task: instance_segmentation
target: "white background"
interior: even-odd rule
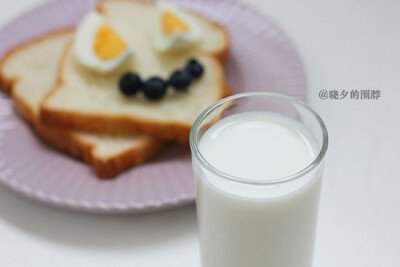
[[[400,267],[400,47],[400,1],[392,0],[283,1],[279,0],[253,0],[248,2],[275,21],[287,34],[298,49],[307,70],[309,102],[321,115],[326,122],[330,135],[330,142],[325,179],[323,186],[314,267]],[[193,206],[149,215],[110,216],[88,215],[59,210],[22,198],[4,188],[0,188],[0,266],[82,266],[193,267],[200,267],[196,227],[195,210]],[[381,98],[377,100],[320,100],[317,93],[322,89],[331,90],[376,89],[381,91]],[[0,27],[15,17],[44,0],[0,0]]]

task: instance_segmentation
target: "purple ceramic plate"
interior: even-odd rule
[[[11,99],[0,93],[0,182],[5,186],[32,199],[57,206],[82,211],[104,213],[133,213],[154,211],[192,203],[195,197],[189,149],[180,147],[172,147],[148,163],[131,169],[113,180],[101,180],[97,178],[91,167],[54,150],[43,143],[33,134],[31,130],[19,117],[13,107]],[[238,3],[226,0],[179,0],[174,2],[219,22],[229,29],[231,41],[229,62],[226,67],[227,78],[235,93],[249,91],[273,91],[304,99],[305,91],[305,81],[304,72],[298,56],[289,42],[269,20],[252,10]],[[23,41],[53,30],[77,24],[87,11],[94,8],[97,0],[61,0],[46,4],[18,18],[0,31],[0,58],[9,49]]]

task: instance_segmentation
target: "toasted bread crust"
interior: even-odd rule
[[[148,138],[138,147],[133,148],[117,155],[104,159],[95,155],[95,146],[81,138],[79,135],[64,129],[60,129],[43,125],[30,106],[20,95],[13,93],[13,89],[17,86],[20,77],[10,77],[6,76],[3,69],[5,63],[9,57],[28,46],[58,35],[68,33],[74,29],[64,29],[59,31],[53,32],[24,43],[12,49],[4,56],[0,62],[0,85],[3,91],[11,93],[15,101],[17,110],[21,115],[32,127],[41,138],[48,143],[61,150],[92,165],[99,177],[106,178],[111,178],[131,167],[141,163],[161,150],[165,146],[162,142],[152,138]]]
[[[229,34],[226,28],[216,22],[211,22],[213,23],[215,27],[219,28],[224,34],[226,41],[225,43],[226,45],[218,51],[217,51],[211,54],[216,58],[223,64],[224,64],[228,61],[229,53],[229,49],[230,43]],[[199,14],[198,16],[200,16]]]

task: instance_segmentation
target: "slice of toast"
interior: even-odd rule
[[[223,66],[217,58],[224,58],[228,48],[228,39],[226,31],[223,27],[200,16],[190,14],[202,27],[204,36],[202,41],[196,49],[178,53],[168,54],[161,54],[156,52],[153,47],[152,38],[157,10],[153,4],[145,4],[139,1],[117,0],[111,1],[107,0],[100,3],[99,9],[104,15],[107,21],[127,42],[134,49],[134,60],[124,69],[105,76],[99,76],[81,66],[76,60],[71,48],[67,49],[60,67],[60,80],[56,87],[42,103],[40,116],[43,123],[49,125],[56,125],[78,130],[107,133],[145,133],[164,140],[176,140],[187,143],[191,127],[195,119],[205,108],[229,94],[230,90],[225,81]],[[192,84],[186,92],[179,92],[169,89],[166,95],[160,101],[151,101],[140,95],[129,98],[122,95],[118,89],[118,82],[123,72],[128,69],[139,73],[144,80],[152,76],[160,76],[165,79],[176,69],[181,69],[192,56],[201,62],[205,70],[203,76]]]
[[[12,93],[17,108],[20,113],[33,127],[44,140],[56,147],[94,166],[96,173],[101,177],[106,178],[115,176],[133,165],[141,163],[161,149],[162,143],[154,138],[143,135],[100,135],[81,133],[42,125],[39,120],[39,107],[41,102],[53,87],[56,81],[58,64],[64,49],[71,40],[73,33],[72,29],[48,34],[23,44],[8,52],[0,62],[0,84],[3,89]]]

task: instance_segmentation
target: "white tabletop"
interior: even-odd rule
[[[395,0],[333,1],[310,0],[306,1],[252,0],[247,1],[274,20],[290,37],[300,53],[307,71],[309,103],[320,113],[327,125],[330,135],[330,144],[322,194],[315,258],[315,267],[400,267],[400,118],[400,104],[400,71],[400,2]],[[21,197],[4,188],[0,188],[0,256],[1,266],[97,266],[178,267],[183,266],[200,267],[194,206],[147,215],[111,216],[89,215],[65,211],[45,206]],[[0,26],[4,25],[14,17],[44,0],[0,0]],[[319,90],[380,90],[381,96],[378,100],[350,99],[349,95],[343,100],[319,99]]]

